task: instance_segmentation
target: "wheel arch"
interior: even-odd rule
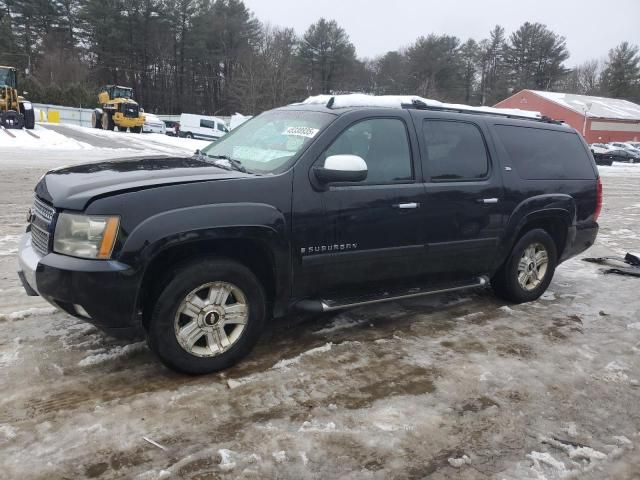
[[[143,273],[137,298],[138,309],[142,312],[142,322],[145,327],[148,323],[153,306],[155,300],[172,276],[181,266],[193,261],[207,257],[226,258],[234,260],[250,269],[264,287],[268,302],[268,311],[272,312],[277,309],[279,292],[278,271],[276,255],[272,248],[265,241],[254,238],[241,238],[220,238],[202,239],[180,243],[174,243],[158,252],[150,260]]]
[[[542,195],[530,198],[518,205],[508,220],[503,238],[499,246],[499,251],[494,268],[498,269],[508,257],[513,247],[522,236],[533,229],[539,228],[545,230],[554,240],[557,250],[558,259],[560,259],[571,237],[575,233],[576,215],[577,210],[574,199],[570,195],[558,194],[552,195]]]
[[[119,255],[122,262],[136,266],[140,279],[136,304],[145,316],[146,302],[156,287],[149,289],[149,285],[157,285],[157,280],[168,267],[205,256],[229,257],[236,260],[250,268],[263,284],[270,301],[274,315],[279,315],[284,311],[290,291],[290,247],[286,234],[286,224],[283,214],[273,206],[254,203],[237,204],[218,204],[184,208],[161,213],[147,219],[133,229],[126,239]]]

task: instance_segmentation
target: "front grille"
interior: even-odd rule
[[[130,118],[137,118],[139,115],[139,108],[137,105],[129,104],[120,104],[122,105],[121,109],[124,116]]]
[[[52,221],[55,212],[54,208],[48,205],[37,198],[35,198],[34,205],[34,214],[38,215],[49,223]]]
[[[48,254],[50,250],[50,229],[55,213],[55,209],[47,204],[36,198],[33,205],[31,221],[31,234],[32,244],[35,250],[42,255]]]

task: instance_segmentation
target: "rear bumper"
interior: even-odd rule
[[[140,336],[143,332],[137,313],[136,296],[139,278],[129,266],[116,261],[87,260],[51,253],[42,257],[32,248],[30,234],[25,234],[20,242],[19,253],[19,276],[28,295],[39,295],[53,305],[71,315],[91,323],[110,334],[118,337],[131,338]]]
[[[567,260],[583,252],[589,248],[594,244],[599,228],[598,224],[594,221],[589,223],[581,224],[570,228],[566,246],[560,259],[560,262]]]

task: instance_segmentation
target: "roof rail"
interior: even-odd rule
[[[514,119],[519,119],[560,125],[564,123],[563,121],[556,120],[546,116],[536,117],[532,117],[510,113],[504,113],[477,109],[472,109],[460,108],[452,106],[438,106],[430,105],[418,99],[414,99],[411,103],[402,103],[400,107],[407,109],[427,110],[438,111],[452,112],[470,114],[490,115]]]

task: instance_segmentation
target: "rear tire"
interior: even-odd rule
[[[557,263],[557,249],[553,239],[544,229],[534,229],[524,234],[514,246],[510,255],[502,266],[492,279],[491,283],[495,293],[500,297],[511,302],[518,303],[530,302],[539,298],[547,289],[553,277]]]
[[[184,134],[184,137],[188,139],[193,139],[194,137],[192,133],[190,132],[188,132]]]
[[[262,331],[266,315],[266,297],[262,286],[254,274],[245,266],[232,260],[219,258],[210,258],[185,264],[173,271],[157,299],[148,328],[147,341],[150,348],[168,368],[188,374],[205,374],[228,368],[247,355],[257,342]]]

